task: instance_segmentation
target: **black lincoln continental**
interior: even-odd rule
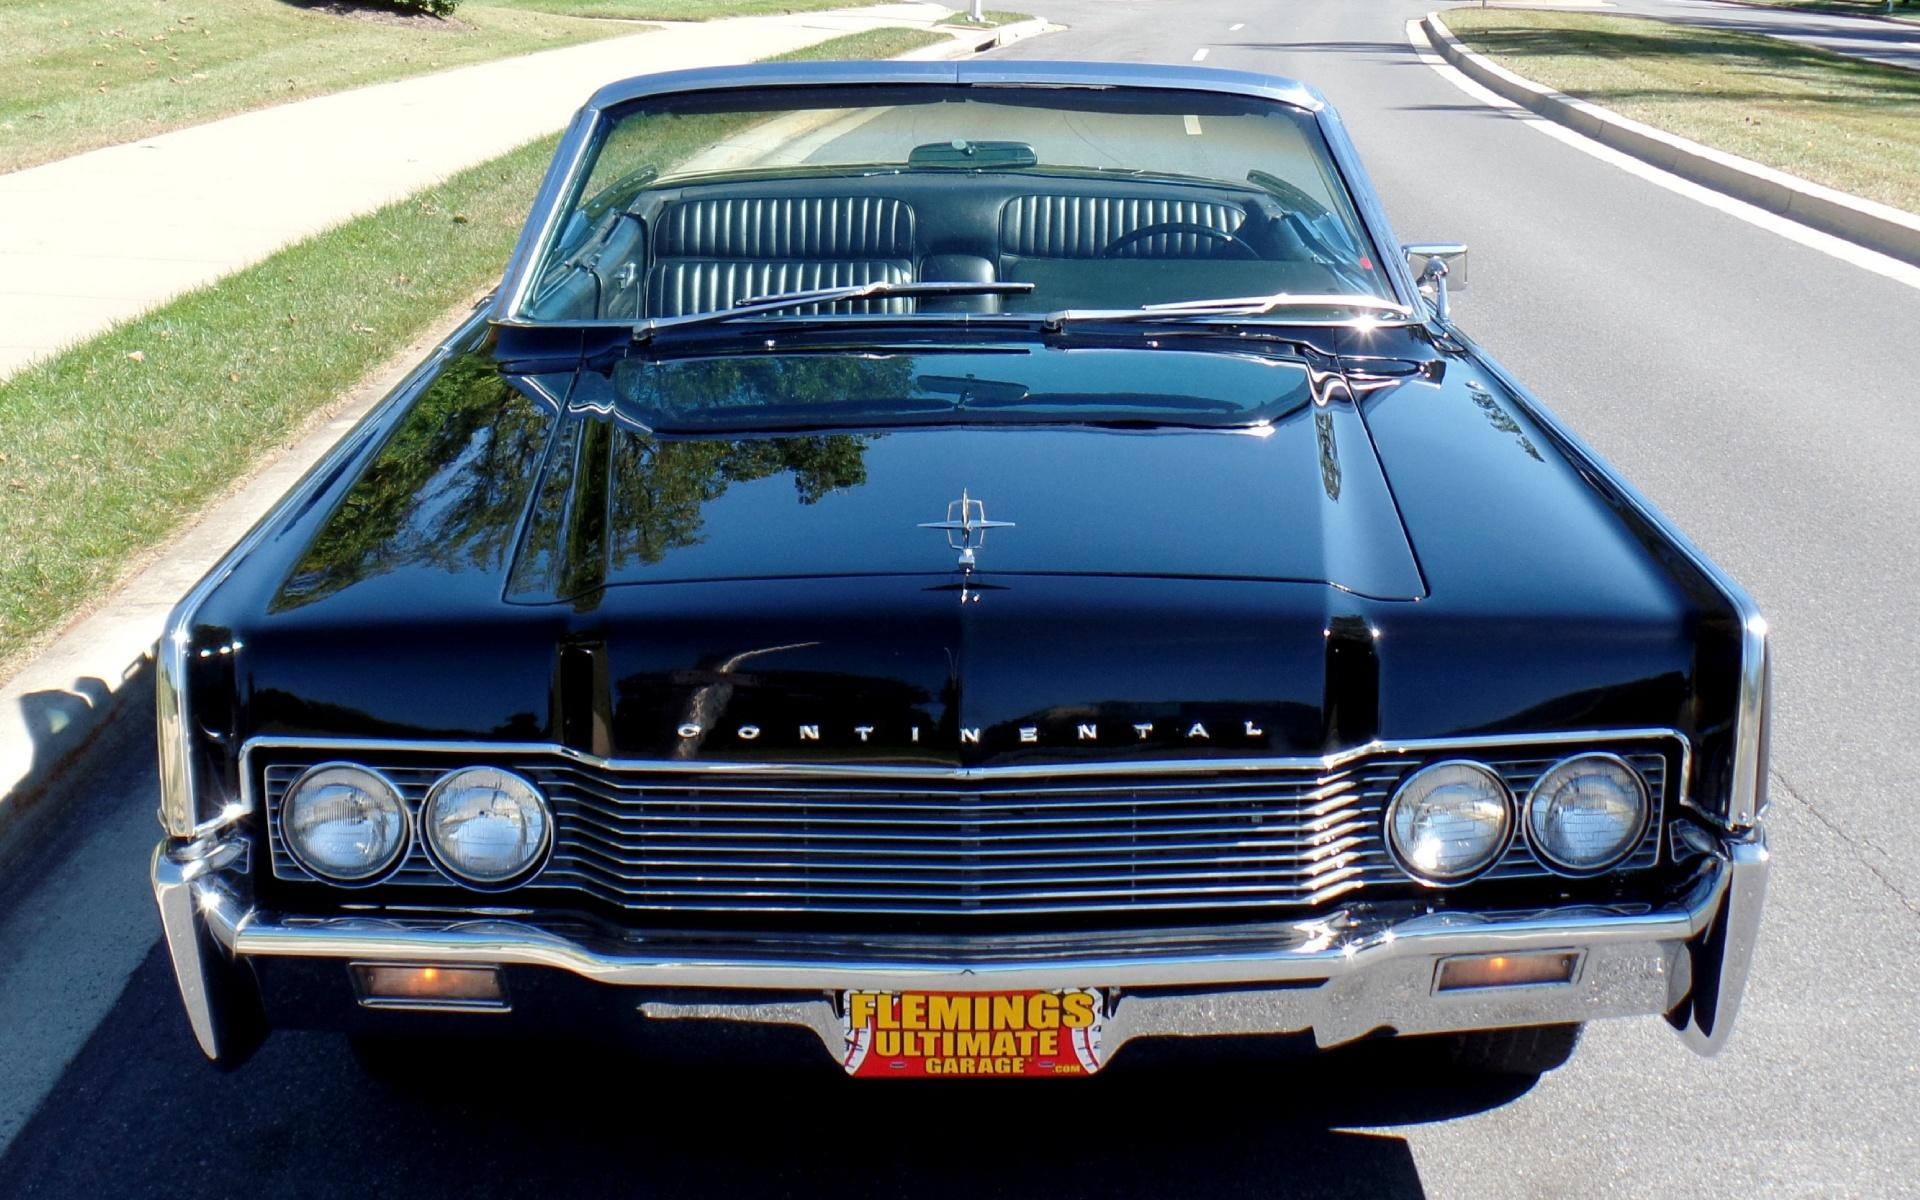
[[[1536,1073],[1564,1062],[1586,1020],[1661,1016],[1702,1054],[1725,1043],[1746,979],[1766,879],[1767,628],[1747,596],[1450,320],[1463,247],[1397,244],[1338,119],[1314,90],[1278,79],[1199,69],[990,62],[746,67],[647,76],[602,88],[570,124],[498,291],[319,464],[176,608],[158,652],[162,824],[152,882],[192,1033],[216,1063],[242,1063],[272,1027],[334,1029],[388,1050],[440,1033],[626,1036],[697,1021],[798,1027],[857,1077],[1087,1075],[1137,1038],[1266,1033],[1321,1047],[1398,1036],[1486,1072]]]

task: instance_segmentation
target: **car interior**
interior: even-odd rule
[[[851,307],[862,310],[1003,312],[1122,307],[1275,292],[1352,292],[1353,254],[1332,248],[1312,220],[1325,212],[1303,195],[1294,203],[1266,188],[1010,172],[933,170],[808,178],[734,179],[648,187],[573,231],[526,312],[535,320],[625,320],[716,310],[769,293],[870,282],[1031,282],[1029,294],[873,299]],[[1364,252],[1356,265],[1372,272]]]

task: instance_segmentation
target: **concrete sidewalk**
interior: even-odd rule
[[[650,72],[749,61],[880,26],[932,27],[952,5],[910,2],[851,9],[667,25],[646,32],[383,84],[265,109],[0,176],[0,380],[29,363],[253,262],[282,247],[560,128],[594,88],[614,79]]]

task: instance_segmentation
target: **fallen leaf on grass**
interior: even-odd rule
[[[136,350],[132,352],[127,353],[126,358],[131,361],[138,363],[143,363],[146,359],[143,351]]]

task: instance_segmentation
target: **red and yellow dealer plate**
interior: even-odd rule
[[[843,994],[844,1065],[850,1076],[912,1078],[1075,1076],[1089,1075],[1100,1068],[1102,1001],[1091,988],[1047,991],[983,993],[852,991]]]

